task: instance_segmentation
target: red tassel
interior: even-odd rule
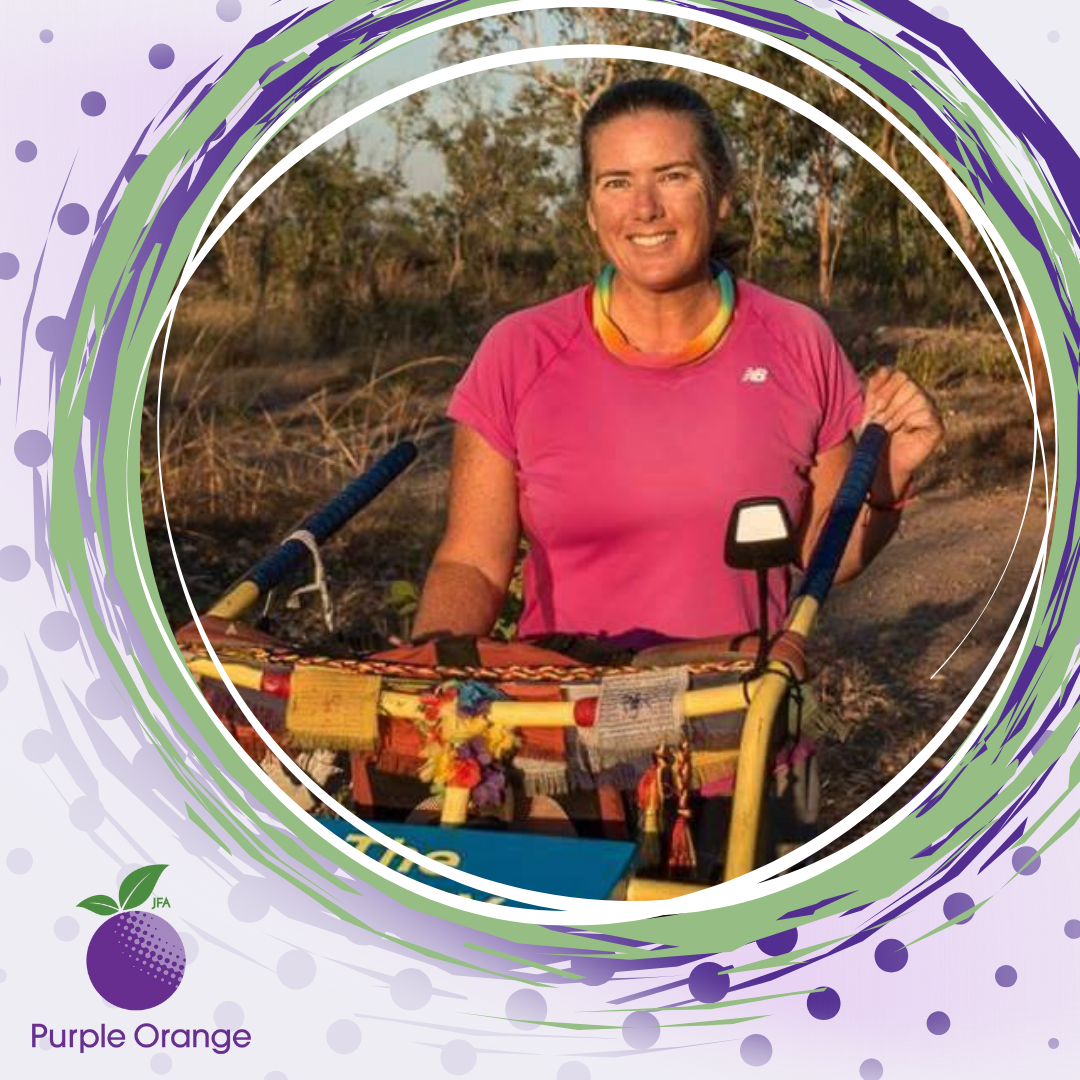
[[[680,810],[673,827],[668,860],[668,871],[671,873],[693,871],[697,865],[696,855],[690,825],[690,810]]]

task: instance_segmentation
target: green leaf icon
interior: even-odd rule
[[[123,881],[120,887],[119,896],[121,908],[126,911],[138,906],[149,898],[162,872],[167,868],[167,864],[157,864],[144,867],[129,874]]]
[[[119,911],[116,901],[110,897],[102,894],[98,894],[85,899],[75,906],[85,908],[99,915],[111,915]]]

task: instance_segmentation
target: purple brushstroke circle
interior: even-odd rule
[[[41,620],[39,631],[40,637],[44,645],[52,651],[63,652],[73,647],[79,641],[80,631],[77,619],[67,611],[52,611]]]
[[[455,1039],[445,1045],[440,1053],[440,1063],[445,1071],[451,1075],[460,1076],[469,1073],[475,1066],[477,1057],[475,1048],[467,1040]]]
[[[883,971],[893,973],[900,971],[905,967],[908,961],[908,952],[903,943],[896,939],[887,939],[879,944],[875,950],[874,958],[877,966]]]
[[[84,114],[93,117],[101,115],[106,110],[106,100],[100,92],[92,91],[83,95],[81,102],[81,108]]]
[[[513,1027],[519,1030],[531,1030],[546,1020],[548,1009],[546,1000],[538,991],[528,988],[522,988],[511,994],[505,1005],[505,1015]]]
[[[25,163],[29,163],[35,159],[38,151],[36,145],[31,141],[27,140],[23,140],[16,145],[15,154],[18,161]]]
[[[862,1062],[859,1069],[859,1075],[862,1080],[881,1080],[884,1072],[883,1066],[879,1060],[870,1057]]]
[[[70,203],[61,207],[57,215],[57,222],[60,229],[68,235],[78,235],[85,231],[89,224],[89,214],[85,207],[77,203]]]
[[[21,848],[16,848],[8,852],[6,859],[6,865],[9,871],[15,874],[20,875],[27,873],[32,868],[33,862],[33,856],[27,849]]]
[[[62,350],[65,344],[67,336],[67,324],[65,319],[60,316],[53,315],[42,318],[35,327],[35,339],[41,348],[48,352],[54,352]]]
[[[1022,876],[1030,876],[1037,872],[1041,865],[1041,858],[1034,847],[1026,846],[1017,850],[1012,857],[1012,865],[1014,870]]]
[[[289,989],[304,989],[312,983],[316,974],[316,963],[314,957],[309,953],[303,950],[296,949],[284,953],[279,959],[276,966],[276,971],[280,982]]]
[[[711,1004],[721,1001],[730,990],[730,976],[722,966],[714,962],[704,962],[694,967],[688,980],[688,988],[695,1000],[702,1003]]]
[[[926,1022],[927,1029],[934,1035],[942,1035],[948,1032],[951,1026],[951,1021],[948,1015],[941,1011],[936,1011],[929,1015]]]
[[[31,559],[28,553],[22,548],[16,545],[9,545],[0,550],[0,579],[12,582],[21,580],[28,575],[31,565]]]
[[[87,973],[95,989],[105,1000],[119,1008],[138,1011],[156,1007],[171,997],[182,981],[186,965],[186,958],[182,941],[173,927],[161,917],[146,911],[134,910],[115,914],[99,927],[92,937],[86,956]]]
[[[833,1018],[840,1012],[841,1002],[839,995],[834,989],[827,987],[822,987],[807,996],[807,1010],[812,1017],[819,1020],[828,1020]]]
[[[597,957],[573,956],[570,962],[570,972],[581,977],[579,981],[588,986],[597,986],[605,984],[612,978],[614,971],[611,962]]]
[[[631,1013],[624,1019],[622,1027],[622,1036],[625,1043],[634,1049],[639,1050],[648,1049],[655,1045],[660,1036],[660,1024],[655,1015],[648,1011],[640,1010]]]
[[[103,720],[110,720],[118,718],[121,714],[123,707],[123,700],[114,686],[104,678],[99,678],[90,684],[86,691],[84,700],[87,708],[95,718]]]
[[[1017,972],[1011,965],[1002,965],[995,971],[995,980],[998,985],[1005,988],[1012,987],[1017,982]]]
[[[48,460],[51,453],[51,442],[45,433],[38,430],[30,429],[20,434],[15,441],[14,448],[16,459],[23,465],[27,467],[38,467],[44,464]]]
[[[155,45],[150,49],[148,58],[152,67],[159,70],[163,70],[169,68],[173,63],[175,59],[175,54],[173,49],[168,44],[160,43]]]
[[[218,18],[225,22],[232,22],[239,18],[242,12],[242,6],[239,0],[218,0],[215,10]]]
[[[0,280],[10,280],[17,276],[20,266],[17,256],[10,252],[2,252],[0,255]]]
[[[761,951],[770,956],[776,957],[791,952],[796,946],[798,939],[798,930],[794,927],[767,937],[760,939],[756,943]]]
[[[974,912],[963,918],[956,919],[960,915],[974,907],[974,901],[968,894],[957,892],[947,897],[943,905],[943,912],[946,920],[957,919],[956,925],[967,924],[974,916]]]
[[[172,1069],[172,1061],[169,1055],[162,1053],[158,1053],[153,1056],[150,1061],[150,1068],[155,1074],[162,1075],[166,1074]]]
[[[1051,1049],[1057,1049],[1060,1044],[1058,1038],[1051,1038],[1048,1042],[1048,1047]]]
[[[48,29],[43,29],[39,34],[39,40],[44,43],[49,43],[53,40],[54,36],[53,32]]]
[[[752,1034],[743,1039],[740,1045],[740,1056],[745,1063],[753,1067],[759,1067],[768,1063],[772,1055],[772,1044],[763,1034]]]
[[[392,1001],[400,1008],[412,1011],[421,1009],[428,1004],[432,995],[432,985],[427,974],[419,969],[407,968],[397,973],[390,982],[389,988]]]
[[[56,920],[54,926],[54,934],[60,941],[69,942],[75,939],[78,935],[80,927],[78,922],[74,917],[68,916],[63,916]]]
[[[1080,938],[1080,920],[1072,919],[1065,924],[1064,931],[1067,936],[1072,939]]]
[[[34,764],[43,764],[50,760],[55,754],[54,742],[51,732],[44,729],[38,728],[27,733],[22,742],[22,750],[25,757]]]

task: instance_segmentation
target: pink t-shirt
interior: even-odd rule
[[[516,466],[521,523],[531,545],[524,569],[525,605],[518,632],[523,636],[554,631],[605,635],[636,646],[663,638],[691,638],[747,631],[757,624],[756,575],[727,568],[723,555],[729,514],[738,499],[765,495],[782,497],[795,524],[801,520],[808,491],[807,474],[816,455],[840,443],[861,419],[862,393],[856,374],[823,320],[809,309],[740,280],[734,318],[719,346],[699,362],[674,368],[638,367],[623,363],[602,347],[589,319],[589,286],[502,319],[486,336],[450,401],[449,417],[472,428]],[[770,574],[770,625],[777,626],[786,612],[790,577],[786,570]]]

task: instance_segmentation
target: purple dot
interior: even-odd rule
[[[547,1019],[547,1002],[538,991],[528,988],[522,988],[511,994],[505,1005],[505,1015],[513,1027],[520,1030],[531,1030]]]
[[[884,1072],[882,1064],[876,1059],[871,1058],[865,1060],[860,1066],[859,1073],[861,1080],[880,1080]]]
[[[1047,35],[1047,39],[1050,43],[1055,44],[1060,40],[1061,34],[1056,30],[1050,30]]]
[[[81,796],[73,801],[69,810],[69,819],[74,827],[82,831],[91,832],[95,830],[103,823],[105,816],[105,811],[100,801],[91,796]]]
[[[745,1063],[754,1067],[764,1066],[772,1057],[772,1047],[770,1041],[762,1034],[753,1034],[743,1039],[740,1045],[740,1055]]]
[[[1048,1042],[1048,1047],[1051,1049],[1057,1049],[1060,1044],[1058,1038],[1051,1038]]]
[[[625,1043],[632,1048],[638,1050],[648,1049],[655,1045],[660,1036],[660,1025],[658,1019],[651,1012],[640,1010],[631,1013],[624,1019],[622,1027],[622,1036]]]
[[[163,70],[169,67],[173,64],[175,57],[174,50],[167,44],[160,43],[153,46],[149,52],[149,63],[156,69]]]
[[[340,1019],[331,1024],[327,1030],[326,1040],[331,1050],[341,1055],[353,1053],[361,1045],[362,1035],[360,1029],[352,1020]]]
[[[54,36],[53,32],[48,29],[43,29],[39,34],[39,40],[44,43],[49,43],[53,40]]]
[[[432,987],[429,977],[421,970],[414,968],[407,968],[397,973],[392,979],[389,986],[391,998],[398,1007],[411,1011],[421,1009],[428,1004],[432,995]]]
[[[244,876],[230,891],[227,900],[229,910],[234,917],[243,922],[256,922],[264,918],[270,908],[270,900],[262,878]]]
[[[949,1031],[951,1024],[950,1019],[946,1013],[940,1011],[936,1011],[927,1018],[926,1025],[928,1030],[935,1035],[943,1035]]]
[[[35,330],[35,339],[42,349],[48,352],[54,352],[62,350],[66,344],[67,330],[66,320],[60,316],[53,315],[42,318],[37,324]]]
[[[19,546],[11,545],[0,549],[0,579],[12,582],[22,580],[29,573],[31,562],[29,554]]]
[[[1038,870],[1041,864],[1041,858],[1033,847],[1026,846],[1017,850],[1012,857],[1012,866],[1021,876],[1030,876]]]
[[[215,1025],[222,1028],[226,1027],[235,1028],[243,1024],[244,1020],[244,1011],[238,1003],[231,1001],[220,1002],[215,1009],[214,1016]]]
[[[7,867],[12,873],[20,875],[27,873],[31,868],[33,864],[33,858],[31,853],[27,849],[17,848],[8,852],[6,859],[6,863]]]
[[[713,962],[705,962],[698,965],[692,970],[688,982],[689,991],[697,1002],[712,1004],[721,1001],[730,990],[730,976],[722,966]]]
[[[950,921],[956,919],[958,925],[970,922],[973,917],[974,911],[960,919],[956,918],[974,907],[974,901],[968,894],[957,892],[947,897],[943,905],[943,912],[946,919]]]
[[[767,955],[776,957],[790,952],[795,948],[798,938],[798,931],[795,927],[764,938],[757,941],[758,948]]]
[[[15,150],[17,160],[24,163],[28,163],[34,160],[37,155],[37,147],[32,141],[24,140],[18,143]]]
[[[185,963],[189,965],[196,960],[199,950],[198,941],[192,934],[182,931],[179,935],[183,946],[185,957]]]
[[[1064,931],[1067,936],[1072,939],[1080,938],[1080,920],[1072,919],[1065,924]]]
[[[47,730],[38,728],[31,731],[24,737],[22,745],[23,754],[30,761],[37,764],[43,764],[49,761],[55,754],[52,734]]]
[[[81,100],[81,108],[84,113],[89,116],[94,117],[101,115],[105,110],[106,106],[106,101],[104,97],[100,92],[92,91],[85,94]]]
[[[875,962],[881,970],[892,973],[900,971],[908,963],[908,952],[903,943],[896,939],[887,939],[877,946],[874,956]]]
[[[230,22],[235,21],[240,15],[242,11],[242,6],[239,0],[218,0],[216,7],[216,12],[217,16],[221,21]]]
[[[8,674],[6,670],[3,666],[0,666],[0,693],[6,688],[8,681]]]
[[[807,996],[807,1010],[812,1017],[819,1020],[828,1020],[834,1018],[840,1010],[841,1003],[839,995],[834,989],[826,987],[820,987]]]
[[[103,678],[99,678],[88,686],[85,696],[85,703],[87,708],[95,718],[103,720],[110,720],[118,718],[121,714],[123,707],[123,700],[112,683]]]
[[[278,977],[282,984],[290,989],[303,989],[309,986],[315,978],[316,970],[316,962],[309,952],[297,949],[285,953],[279,958],[276,969]]]
[[[591,1080],[591,1071],[583,1062],[575,1061],[570,1061],[564,1063],[560,1066],[556,1075],[556,1080]]]
[[[1008,965],[1002,965],[995,971],[995,980],[999,986],[1006,987],[1011,987],[1017,982],[1017,973],[1015,969]]]
[[[46,434],[38,430],[30,429],[20,434],[15,441],[14,449],[17,460],[26,467],[37,467],[43,465],[49,458],[52,449],[50,440]]]
[[[10,280],[17,276],[20,266],[18,258],[12,252],[2,252],[0,255],[0,280]]]
[[[570,959],[570,973],[580,976],[581,984],[591,986],[596,986],[604,984],[612,978],[614,970],[610,962],[596,957],[575,956]]]
[[[80,928],[77,920],[70,916],[61,916],[54,924],[54,934],[59,940],[67,942],[73,940],[77,937]]]
[[[61,652],[66,651],[74,646],[79,640],[80,630],[78,622],[73,615],[65,611],[55,611],[46,615],[41,621],[39,628],[40,637],[44,645],[52,651]]]
[[[467,1040],[457,1039],[446,1044],[443,1048],[440,1055],[440,1063],[445,1072],[455,1076],[460,1076],[469,1073],[475,1066],[477,1057],[475,1048]]]
[[[81,204],[70,203],[61,207],[57,215],[57,222],[61,230],[68,235],[79,235],[89,226],[89,213]]]

